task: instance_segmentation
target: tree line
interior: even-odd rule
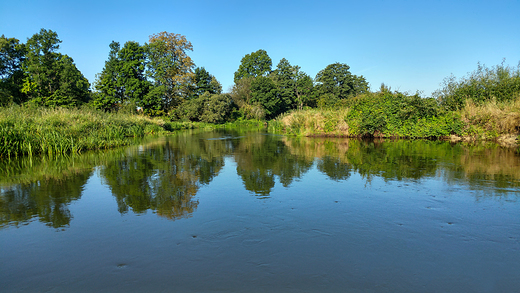
[[[283,57],[274,70],[271,59],[265,50],[260,50],[244,56],[234,76],[235,83],[230,93],[223,93],[221,83],[203,67],[197,67],[188,54],[194,48],[184,35],[163,32],[149,36],[149,43],[141,44],[132,40],[122,44],[115,41],[109,44],[110,52],[103,68],[92,85],[77,68],[72,58],[59,52],[60,39],[55,31],[42,29],[23,43],[15,38],[8,38],[2,35],[0,39],[0,105],[17,104],[34,104],[38,106],[55,106],[74,107],[86,104],[105,111],[117,111],[121,109],[135,109],[151,116],[168,116],[173,120],[201,121],[218,123],[238,119],[271,119],[288,110],[323,105],[368,91],[368,83],[364,77],[351,74],[348,65],[340,63],[331,64],[317,74],[314,79]]]
[[[17,104],[34,104],[40,106],[55,106],[74,107],[86,104],[97,109],[113,112],[123,109],[141,112],[150,116],[166,116],[173,120],[219,123],[243,119],[272,119],[283,113],[294,109],[315,108],[333,108],[350,105],[353,97],[372,98],[368,83],[364,77],[351,74],[349,65],[342,63],[334,63],[327,66],[313,78],[283,57],[273,69],[273,62],[265,50],[259,50],[244,56],[234,76],[234,84],[228,93],[223,93],[220,82],[203,67],[197,67],[188,54],[194,48],[184,35],[163,32],[151,35],[145,45],[131,40],[122,45],[114,41],[109,44],[110,52],[103,68],[92,85],[76,67],[72,58],[58,52],[61,41],[55,31],[42,29],[23,43],[15,38],[0,37],[0,105]],[[435,106],[450,111],[455,111],[464,107],[466,99],[481,103],[495,99],[499,101],[508,101],[516,99],[520,93],[520,64],[517,68],[501,65],[489,69],[479,64],[478,70],[467,77],[458,81],[452,76],[444,81],[443,87],[434,93]],[[409,97],[410,95],[394,92],[383,84],[379,92]],[[425,100],[430,108],[430,99]]]

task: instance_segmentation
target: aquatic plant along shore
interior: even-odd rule
[[[20,155],[77,153],[85,150],[106,149],[130,144],[133,138],[139,138],[145,135],[164,133],[165,122],[159,119],[154,119],[143,116],[119,113],[114,114],[86,108],[78,109],[54,108],[41,108],[17,106],[11,106],[0,110],[0,157],[6,157]]]

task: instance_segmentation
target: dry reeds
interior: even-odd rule
[[[469,125],[469,134],[473,133],[474,135],[497,137],[501,135],[517,135],[520,130],[520,95],[517,99],[507,102],[498,102],[494,99],[488,102],[478,105],[471,100],[467,100],[464,108],[460,112],[462,120]]]

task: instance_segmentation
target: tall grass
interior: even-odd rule
[[[130,144],[133,138],[137,138],[149,134],[156,134],[165,132],[165,122],[158,119],[151,119],[143,116],[119,113],[113,114],[99,111],[88,108],[75,109],[55,108],[39,108],[13,105],[8,107],[0,108],[0,157],[40,154],[56,154],[77,153],[85,150],[106,149]]]
[[[462,120],[466,126],[464,131],[464,135],[479,139],[493,139],[505,135],[517,136],[520,131],[520,95],[515,100],[499,102],[495,99],[493,99],[484,103],[477,104],[471,100],[466,100],[464,108],[459,111]]]

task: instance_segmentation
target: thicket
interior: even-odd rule
[[[463,125],[456,113],[443,111],[434,99],[425,99],[417,95],[407,95],[403,93],[384,90],[376,93],[367,93],[350,99],[344,103],[342,110],[311,110],[295,111],[279,117],[277,122],[272,124],[274,129],[283,132],[309,136],[316,135],[328,135],[358,137],[400,137],[419,138],[448,136],[452,134],[462,134]]]
[[[520,97],[520,62],[516,68],[506,65],[503,61],[502,64],[489,68],[484,65],[479,64],[476,70],[463,77],[458,80],[452,75],[446,78],[441,85],[443,87],[433,93],[433,97],[437,99],[441,106],[447,110],[453,111],[463,109],[468,100],[477,105],[482,105],[487,102],[513,102]]]

